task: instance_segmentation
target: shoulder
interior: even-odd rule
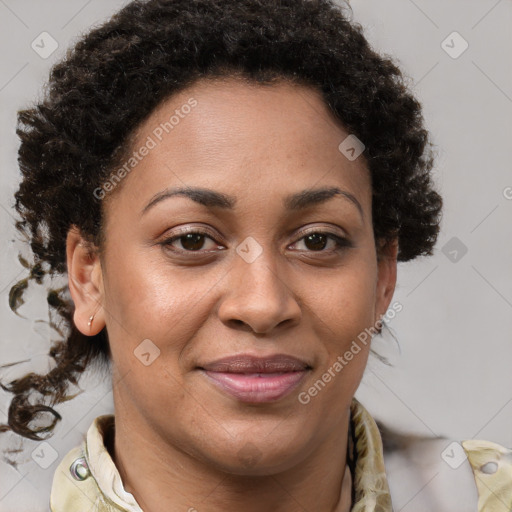
[[[482,511],[509,512],[512,508],[512,450],[493,442],[482,440],[465,440],[461,441],[445,438],[425,438],[396,433],[379,423],[383,442],[385,466],[393,504],[397,510],[419,512],[436,510],[438,512],[478,512]]]
[[[74,448],[68,452],[59,464],[54,474],[50,499],[50,508],[51,512],[82,512],[95,510],[95,504],[97,492],[95,482],[90,478],[82,479],[80,465],[81,461],[85,460],[85,455],[84,444]]]
[[[103,444],[104,436],[109,426],[113,424],[113,415],[104,415],[95,419],[89,429],[85,438],[81,444],[68,452],[58,465],[53,477],[50,500],[50,512],[113,512],[121,510],[133,510],[117,507],[115,503],[106,499],[97,482],[102,480],[104,471],[102,467],[99,471],[92,471],[91,462],[96,463],[99,455],[106,457],[107,452]],[[90,460],[92,454],[95,460]]]
[[[438,512],[477,512],[479,498],[472,467],[460,443],[452,440],[443,439],[419,439],[410,441],[399,447],[395,446],[384,451],[384,459],[389,487],[394,508],[403,512],[430,512],[434,510]]]
[[[482,511],[509,512],[512,508],[512,450],[490,441],[470,439],[461,442],[473,470],[480,499],[479,504]]]

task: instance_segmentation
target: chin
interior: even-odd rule
[[[226,473],[241,476],[271,476],[290,469],[304,459],[307,448],[301,442],[290,443],[290,437],[280,440],[274,440],[266,445],[262,440],[262,436],[247,436],[243,442],[230,444],[219,442],[216,446],[223,446],[222,450],[211,453],[206,457],[209,464]]]

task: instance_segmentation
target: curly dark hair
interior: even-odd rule
[[[390,57],[378,55],[365,39],[362,27],[351,20],[349,9],[329,0],[134,0],[102,25],[86,34],[51,71],[43,101],[18,113],[19,163],[23,178],[15,195],[15,208],[21,219],[15,225],[30,243],[35,262],[22,261],[30,270],[30,276],[12,287],[10,295],[11,308],[16,312],[30,280],[42,281],[42,275],[66,274],[66,235],[73,224],[97,247],[102,248],[104,210],[94,193],[128,152],[133,133],[161,102],[202,78],[238,76],[252,83],[271,84],[281,79],[315,88],[339,122],[365,144],[364,157],[371,175],[375,241],[398,240],[398,261],[407,261],[421,255],[431,255],[439,232],[442,201],[432,184],[433,150],[424,123],[420,104],[409,91],[403,75]],[[0,427],[37,441],[50,432],[61,417],[52,407],[68,399],[67,389],[93,361],[108,363],[110,356],[106,329],[91,338],[80,333],[72,322],[73,305],[66,286],[48,291],[49,310],[57,313],[61,324],[51,323],[62,334],[49,351],[56,364],[47,375],[30,374],[1,387],[15,395],[9,407],[8,424]],[[43,412],[54,416],[49,425],[36,428],[33,424]],[[40,401],[34,404],[29,399],[32,393],[39,393]]]

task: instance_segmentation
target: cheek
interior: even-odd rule
[[[322,293],[316,294],[316,309],[320,322],[324,322],[329,331],[328,338],[331,342],[330,350],[334,349],[338,352],[346,350],[344,346],[348,344],[367,328],[371,327],[375,320],[376,282],[376,266],[359,264],[356,268],[352,267],[339,272],[335,279],[330,280],[324,288]]]
[[[140,362],[134,357],[139,349],[139,345],[147,339],[159,349],[152,348],[157,354],[160,350],[159,361],[165,360],[165,367],[173,370],[173,374],[178,374],[179,359],[190,340],[212,311],[209,297],[220,277],[218,273],[202,271],[198,268],[174,268],[160,256],[156,247],[149,255],[147,251],[126,251],[125,255],[111,253],[105,282],[105,307],[107,318],[107,327],[112,353],[113,363],[121,370],[140,370]],[[151,349],[151,343],[145,342]]]
[[[303,390],[298,398],[300,403],[305,406],[313,418],[325,417],[325,428],[336,422],[336,418],[343,417],[344,410],[348,407],[360,383],[365,370],[370,349],[371,337],[369,329],[373,326],[374,320],[375,286],[374,276],[368,267],[356,273],[352,272],[346,276],[340,276],[339,280],[335,281],[326,293],[318,295],[316,304],[318,337],[322,342],[322,354],[321,361],[307,388]]]
[[[194,287],[194,292],[190,293],[190,280],[172,273],[160,263],[152,262],[127,254],[114,265],[110,267],[105,289],[106,293],[107,327],[112,356],[113,381],[117,388],[114,393],[117,411],[131,410],[134,402],[146,416],[159,416],[181,407],[186,399],[179,356],[193,334],[193,327],[201,313],[198,307],[193,309],[189,306],[196,302],[200,290]]]
[[[107,314],[111,314],[111,321],[112,327],[116,328],[116,321],[130,328],[130,336],[134,338],[147,337],[157,328],[164,329],[168,321],[169,330],[176,321],[172,317],[178,317],[187,293],[187,287],[183,288],[179,278],[171,274],[161,258],[157,259],[158,247],[142,250],[135,247],[131,248],[126,246],[124,251],[114,249],[120,246],[112,243],[113,248],[109,253],[106,267],[105,290]],[[162,319],[158,322],[154,322],[156,318]]]
[[[366,366],[371,342],[371,329],[374,324],[376,289],[376,266],[369,264],[361,265],[356,269],[352,267],[339,272],[336,279],[332,279],[328,287],[324,285],[324,292],[316,294],[315,310],[317,318],[318,339],[323,340],[323,356],[315,376],[317,384],[315,389],[310,388],[311,397],[322,388],[322,399],[316,401],[315,407],[323,408],[326,404],[329,408],[337,402],[341,408],[340,396],[351,397],[358,387]]]

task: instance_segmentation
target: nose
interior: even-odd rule
[[[285,281],[284,273],[280,272],[275,260],[267,249],[254,261],[249,263],[237,256],[234,265],[228,275],[229,282],[227,284],[229,291],[224,297],[220,305],[218,312],[221,321],[231,328],[250,330],[259,334],[267,334],[279,327],[298,325],[302,314],[300,305],[291,288]]]

